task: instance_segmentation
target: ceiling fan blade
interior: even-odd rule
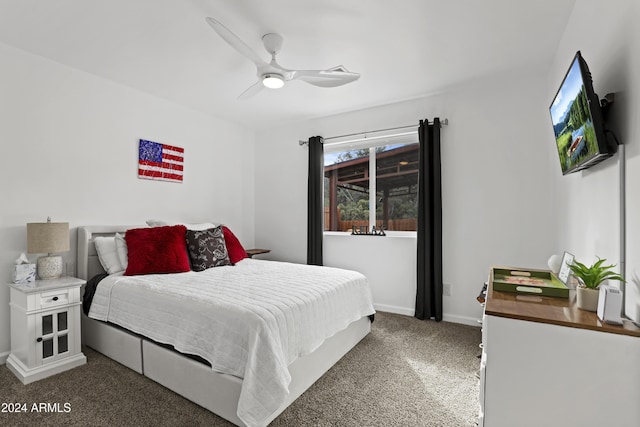
[[[221,23],[211,17],[207,17],[206,21],[227,43],[241,54],[254,62],[257,67],[267,66],[267,62],[265,61],[252,50],[248,45]]]
[[[343,65],[326,70],[298,70],[292,71],[290,79],[298,79],[319,87],[335,87],[350,83],[356,80],[360,77],[360,73],[349,72]]]
[[[239,95],[238,99],[241,100],[245,100],[250,98],[254,96],[261,91],[264,86],[263,85],[261,81],[257,81],[257,82],[244,91],[243,93]]]

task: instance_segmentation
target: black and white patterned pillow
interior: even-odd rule
[[[186,235],[186,241],[192,268],[193,271],[202,271],[209,268],[228,265],[231,265],[227,250],[222,227],[217,227],[199,231],[195,230],[187,230]]]

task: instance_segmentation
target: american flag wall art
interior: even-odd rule
[[[183,148],[140,139],[139,146],[138,177],[144,179],[160,180],[176,182],[183,182],[184,152]]]

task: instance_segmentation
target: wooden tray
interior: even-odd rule
[[[524,294],[548,296],[564,298],[569,298],[569,288],[565,285],[550,271],[538,270],[529,270],[517,268],[502,267],[492,268],[492,275],[491,279],[494,290]]]

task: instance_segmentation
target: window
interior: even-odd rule
[[[369,231],[374,223],[377,229],[404,231],[415,231],[417,215],[417,194],[419,147],[416,131],[397,135],[385,135],[354,140],[325,143],[324,150],[324,231],[349,231],[354,227],[365,226]]]

